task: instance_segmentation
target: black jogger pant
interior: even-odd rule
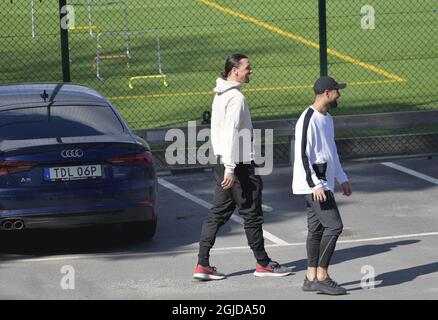
[[[306,243],[308,259],[308,267],[328,267],[332,256],[334,252],[337,240],[343,229],[343,223],[335,200],[334,195],[331,191],[325,191],[327,201],[320,203],[313,200],[313,194],[305,195],[306,207],[307,205],[308,234]]]
[[[224,190],[221,186],[221,182],[223,181],[225,168],[223,164],[217,163],[214,168],[216,183],[214,194],[213,205],[203,223],[199,246],[198,263],[205,266],[209,265],[209,253],[215,242],[217,233],[220,227],[228,221],[236,207],[239,209],[239,214],[244,218],[244,227],[249,246],[250,246],[258,263],[265,267],[270,260],[265,250],[262,226],[264,221],[262,207],[262,192],[263,184],[260,176],[255,174],[255,164],[237,164],[234,171],[235,179],[233,186],[229,189]]]

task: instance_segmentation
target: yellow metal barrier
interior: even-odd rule
[[[133,84],[131,83],[135,80],[146,79],[151,79],[162,78],[163,80],[163,85],[166,87],[170,86],[169,85],[167,81],[167,79],[166,75],[162,74],[163,75],[157,75],[139,76],[131,77],[129,80],[129,88],[132,89],[133,89]]]

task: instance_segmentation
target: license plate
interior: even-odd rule
[[[85,166],[74,166],[64,167],[44,168],[44,176],[45,180],[53,181],[60,180],[64,181],[94,178],[102,177],[101,166],[99,165],[87,165]]]

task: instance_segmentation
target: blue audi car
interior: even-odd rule
[[[156,199],[157,181],[150,148],[145,140],[132,133],[121,116],[108,100],[91,88],[73,84],[22,84],[0,85],[0,232],[27,229],[63,228],[72,228],[108,224],[121,224],[126,231],[146,239],[153,237],[156,229],[157,218],[154,207]]]

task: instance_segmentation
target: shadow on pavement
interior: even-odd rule
[[[427,264],[413,267],[409,268],[392,271],[380,274],[374,280],[375,284],[374,288],[379,288],[393,286],[412,281],[418,277],[424,275],[433,273],[438,272],[438,262],[435,262]],[[356,281],[341,284],[342,286],[357,285],[361,283],[361,279]],[[363,290],[362,286],[360,286],[347,290],[350,291]]]
[[[331,261],[330,266],[341,263],[353,260],[392,251],[395,248],[401,246],[414,244],[420,242],[420,240],[403,240],[399,241],[390,243],[371,245],[363,245],[344,249],[336,250],[333,256]],[[294,273],[301,271],[305,271],[307,268],[307,258],[283,264],[285,266],[291,268]],[[251,273],[255,270],[251,269],[237,272],[227,275],[227,277],[239,276]],[[274,260],[275,260],[275,257],[270,257]]]

